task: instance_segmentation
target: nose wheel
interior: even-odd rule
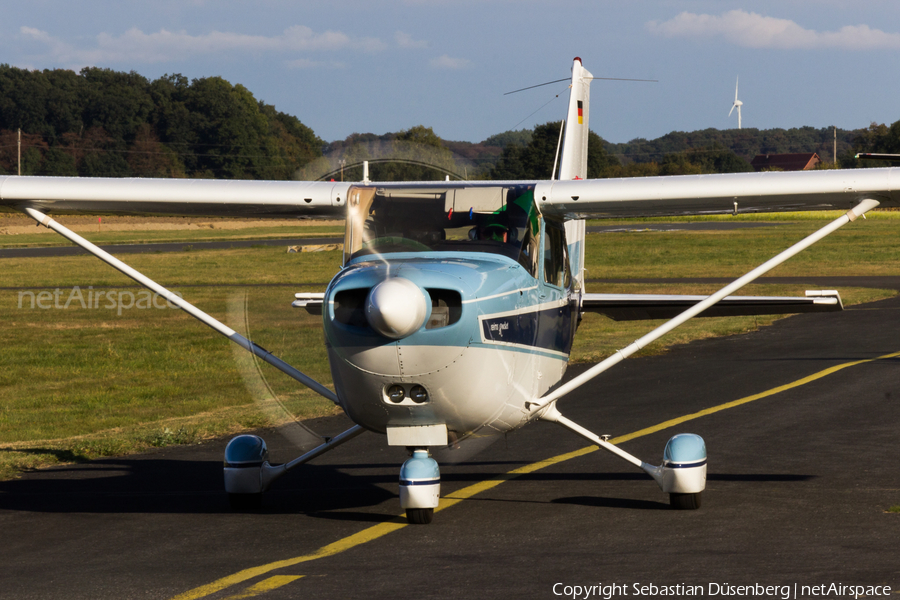
[[[414,524],[427,524],[431,523],[433,519],[434,509],[432,508],[406,508],[406,516],[409,523]]]
[[[669,493],[671,507],[677,510],[695,510],[701,508],[701,493]]]
[[[427,449],[415,449],[412,457],[405,461],[400,470],[400,483],[399,487],[401,506],[405,509],[408,522],[412,524],[428,524],[433,520],[434,509],[438,507],[440,494],[440,474],[438,464],[434,459],[430,457]]]

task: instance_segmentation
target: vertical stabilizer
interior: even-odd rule
[[[585,179],[587,175],[587,166],[589,107],[590,83],[593,78],[590,72],[583,68],[580,58],[575,58],[572,70],[572,82],[570,88],[570,95],[560,163],[559,180]]]
[[[587,179],[587,164],[589,129],[589,107],[590,83],[593,77],[582,65],[581,59],[576,57],[573,63],[569,103],[565,127],[559,174],[559,180]],[[585,225],[583,220],[567,221],[565,225],[572,273],[576,280],[578,289],[583,289],[584,271],[584,251]]]

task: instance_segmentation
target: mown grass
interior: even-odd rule
[[[663,277],[738,277],[825,225],[829,219],[809,220],[801,222],[787,222],[774,227],[696,232],[682,231],[652,232],[625,232],[588,234],[586,246],[586,279],[629,279]],[[851,223],[770,272],[766,276],[815,276],[892,275],[900,273],[900,224],[894,219],[873,219]]]
[[[0,262],[0,365],[0,477],[10,477],[24,469],[138,451],[171,443],[192,443],[246,429],[282,422],[294,415],[302,418],[333,413],[335,407],[265,364],[257,369],[242,351],[184,313],[173,309],[118,310],[97,308],[41,309],[18,305],[21,291],[59,288],[68,294],[72,287],[140,291],[131,280],[93,258],[84,256],[47,259],[5,259]],[[261,247],[229,250],[130,255],[128,263],[241,332],[246,330],[256,342],[322,382],[331,385],[319,318],[289,306],[295,291],[321,291],[340,266],[340,252],[288,254],[281,248]],[[591,234],[587,243],[588,278],[737,277],[829,220],[822,218],[767,228],[697,233],[686,232]],[[771,275],[795,276],[898,274],[900,239],[892,219],[872,219],[853,224]],[[574,361],[595,361],[622,347],[656,326],[657,322],[615,323],[599,315],[586,315],[571,356]],[[733,335],[770,323],[774,316],[695,320],[643,352],[656,354],[671,345],[714,335]],[[623,282],[604,285],[588,283],[588,292],[699,293],[714,291],[715,287],[684,284],[653,286]],[[862,289],[840,290],[847,304],[884,298],[894,292]],[[783,295],[802,293],[804,286],[757,286],[741,293]]]
[[[242,240],[317,237],[343,237],[344,229],[340,226],[320,226],[303,224],[296,226],[260,227],[241,229],[216,229],[125,231],[103,231],[101,226],[98,232],[83,232],[83,235],[98,245],[127,244],[223,241],[237,241]],[[0,235],[0,248],[37,247],[55,247],[72,244],[57,234],[49,233]]]
[[[127,310],[119,317],[116,310],[73,308],[65,310],[10,309],[7,295],[0,312],[8,326],[0,330],[0,361],[5,366],[0,375],[0,477],[8,477],[21,470],[54,463],[123,454],[170,443],[188,443],[241,430],[285,422],[292,414],[301,419],[335,413],[335,406],[275,370],[262,365],[259,375],[241,363],[254,359],[178,309]],[[239,330],[248,330],[252,339],[318,380],[331,384],[319,318],[290,307],[293,287],[243,289],[218,287],[180,290],[184,296]],[[247,294],[247,329],[243,314],[228,311],[228,303],[242,305]],[[259,395],[260,387],[274,394]]]
[[[270,285],[276,284],[295,285],[320,284],[324,287],[341,267],[341,253],[337,251],[312,253],[287,253],[284,247],[257,247],[223,250],[191,250],[186,252],[137,254],[125,256],[125,262],[163,285],[179,288],[187,286]],[[3,276],[0,288],[16,286],[32,289],[40,287],[105,286],[118,288],[135,285],[134,281],[93,257],[87,255],[50,258],[18,258],[2,259],[0,266]]]
[[[818,211],[767,213],[747,213],[735,215],[731,214],[699,215],[675,217],[666,217],[663,222],[747,222],[826,221],[835,219],[847,212],[840,210],[830,210],[828,211]],[[598,225],[624,223],[644,223],[661,222],[659,218],[631,218],[616,219],[592,219],[587,221],[588,225]],[[865,215],[868,220],[900,220],[900,210],[892,208],[885,209],[876,208]]]

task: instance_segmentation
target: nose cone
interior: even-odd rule
[[[410,335],[422,327],[427,315],[427,307],[426,298],[418,286],[408,279],[396,277],[384,281],[372,288],[366,300],[365,311],[366,318],[373,329],[385,337],[392,339],[400,339]]]

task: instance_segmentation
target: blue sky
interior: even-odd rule
[[[578,55],[594,76],[657,79],[659,83],[593,82],[591,128],[610,142],[623,142],[637,137],[654,138],[674,130],[737,127],[736,113],[728,117],[739,75],[744,127],[866,127],[871,121],[890,123],[900,119],[900,1],[793,0],[741,2],[725,0],[594,1],[538,0],[341,0],[321,1],[153,0],[84,1],[33,0],[5,5],[0,30],[0,62],[29,69],[99,67],[138,72],[152,79],[169,72],[193,78],[217,75],[247,87],[259,98],[299,118],[327,142],[356,132],[385,133],[424,123],[445,139],[475,141],[512,128],[528,128],[564,116],[565,83],[507,96],[503,92],[568,76],[572,58]]]

